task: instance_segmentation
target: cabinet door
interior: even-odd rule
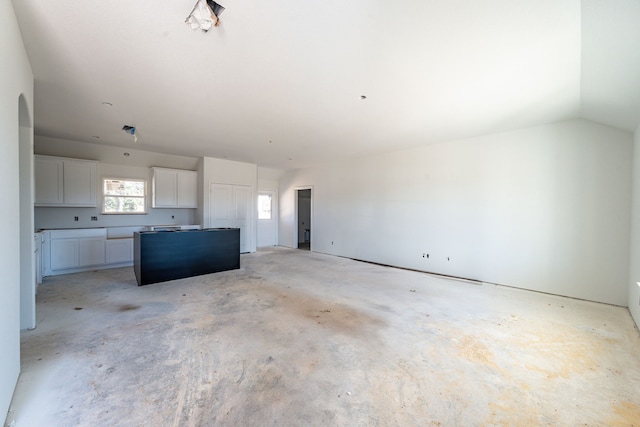
[[[96,207],[96,164],[91,162],[74,161],[64,160],[64,204],[69,205]]]
[[[46,157],[34,156],[34,163],[35,185],[35,205],[46,204],[63,204],[63,161],[60,159]]]
[[[112,264],[129,262],[133,262],[133,239],[114,239],[106,241],[106,264]]]
[[[101,237],[96,239],[78,239],[79,262],[79,266],[100,265],[105,264],[105,240]]]
[[[58,270],[78,267],[79,263],[78,256],[78,239],[50,239],[50,253],[51,259],[50,264],[51,270]]]
[[[154,169],[153,184],[153,207],[177,207],[177,171],[173,170]]]
[[[178,180],[177,184],[177,203],[179,207],[190,208],[197,208],[197,172],[189,171],[179,171],[177,176]]]

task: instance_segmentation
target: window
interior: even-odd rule
[[[103,179],[103,203],[102,214],[142,214],[146,213],[146,182],[142,180],[108,179]]]
[[[258,197],[258,219],[270,220],[272,217],[272,196],[268,194],[259,194]]]

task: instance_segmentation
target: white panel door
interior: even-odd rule
[[[277,245],[277,199],[275,190],[259,190],[258,195],[257,246],[260,247],[273,246]]]
[[[233,196],[235,219],[235,225],[232,226],[240,229],[240,252],[243,253],[250,252],[251,248],[251,229],[250,225],[251,213],[251,189],[247,186],[233,186]]]
[[[248,186],[224,184],[216,184],[214,183],[210,185],[210,204],[209,227],[214,228],[223,228],[227,227],[240,229],[240,253],[250,252],[251,248],[251,235],[252,231],[251,224],[251,188]]]
[[[231,219],[232,206],[231,208],[233,186],[225,184],[211,184],[210,194],[211,192],[210,220],[209,225],[211,228],[230,227],[229,222]]]

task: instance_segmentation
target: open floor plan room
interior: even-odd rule
[[[147,426],[640,426],[640,0],[431,0],[316,2],[293,0],[150,0],[72,1],[0,0],[0,192],[3,239],[0,248],[0,424],[8,427]]]
[[[455,426],[488,425],[529,426],[540,425],[635,426],[640,418],[640,336],[626,308],[488,284],[456,280],[304,251],[273,248],[242,256],[242,269],[138,287],[131,267],[47,277],[38,294],[38,328],[22,334],[23,369],[9,417],[18,426],[245,426],[270,425]]]

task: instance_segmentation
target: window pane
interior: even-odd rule
[[[111,196],[104,196],[104,213],[144,213],[145,211],[144,206],[145,208],[144,198],[125,197]]]
[[[142,213],[146,213],[145,190],[145,181],[139,180],[104,179],[103,184],[103,213],[120,213],[125,214]]]
[[[104,182],[104,194],[107,195],[133,196],[142,197],[144,196],[144,189],[145,185],[144,181],[113,180],[105,179]]]
[[[267,220],[271,219],[272,203],[272,196],[265,194],[260,194],[258,197],[258,219],[267,219]]]

